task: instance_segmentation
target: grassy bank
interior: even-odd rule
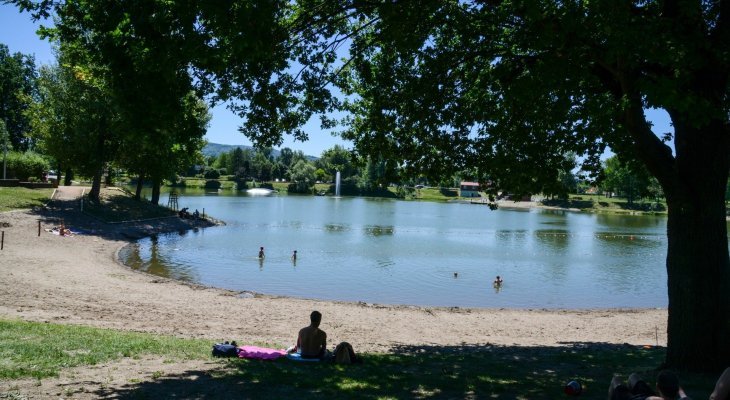
[[[629,372],[638,371],[651,380],[663,356],[663,349],[621,345],[590,343],[570,347],[428,346],[399,348],[395,354],[363,354],[364,364],[345,366],[323,363],[297,363],[284,359],[265,361],[229,359],[210,371],[186,371],[145,382],[134,382],[119,389],[116,394],[123,398],[158,398],[167,397],[226,398],[231,397],[262,398],[352,398],[375,399],[418,398],[488,398],[511,399],[563,398],[562,388],[569,380],[579,380],[585,389],[582,398],[603,399],[610,379],[616,373],[626,376]],[[55,376],[64,368],[98,364],[126,357],[137,358],[147,355],[157,355],[169,363],[192,359],[209,359],[211,342],[75,326],[0,320],[0,375],[0,379],[9,380],[27,377],[43,378]],[[683,386],[693,398],[707,398],[717,376],[684,373],[681,377]]]
[[[53,189],[31,189],[20,187],[0,187],[0,212],[18,209],[26,209],[44,205],[50,198],[53,192]]]
[[[614,197],[610,198],[600,195],[581,194],[579,195],[570,195],[567,200],[556,199],[554,200],[544,200],[542,204],[549,206],[578,209],[587,212],[629,213],[664,214],[667,210],[665,201],[636,200],[629,204],[628,199]]]
[[[134,199],[133,195],[119,188],[105,188],[100,192],[100,203],[91,203],[87,201],[84,204],[84,212],[106,222],[114,222],[138,220],[171,216],[175,215],[175,212],[165,207],[155,205],[146,200],[138,201]]]
[[[210,345],[207,341],[197,340],[185,340],[169,337],[76,326],[5,320],[0,320],[0,361],[0,379],[41,378],[57,376],[62,368],[99,364],[124,357],[138,357],[142,355],[158,355],[175,360],[205,357],[209,350]]]

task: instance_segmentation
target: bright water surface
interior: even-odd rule
[[[433,306],[540,308],[667,307],[665,262],[667,243],[665,217],[588,214],[543,210],[489,210],[487,206],[375,199],[298,196],[249,197],[244,195],[193,195],[182,193],[179,206],[198,209],[225,221],[228,225],[143,239],[125,249],[120,256],[128,265],[154,274],[226,289],[308,298]],[[491,284],[497,274],[505,280],[500,291],[495,290]],[[260,245],[265,247],[266,257],[263,261],[256,259]],[[299,256],[295,265],[289,257],[296,248]],[[164,194],[160,204],[168,204]]]

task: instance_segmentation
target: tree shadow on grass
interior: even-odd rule
[[[609,381],[614,374],[626,375],[638,371],[651,377],[664,356],[664,348],[598,343],[570,343],[563,346],[539,346],[535,347],[479,345],[445,346],[399,346],[390,354],[365,354],[363,363],[345,366],[328,363],[299,363],[281,359],[275,361],[233,360],[223,362],[219,368],[211,371],[188,371],[178,375],[164,376],[150,382],[132,383],[120,388],[100,389],[95,394],[102,398],[136,399],[181,398],[213,399],[218,398],[355,398],[363,399],[396,398],[551,399],[564,398],[563,387],[568,381],[577,380],[583,385],[583,399],[605,399]],[[712,385],[712,377],[698,376],[681,379],[687,390],[696,398],[702,398]]]
[[[183,233],[190,229],[203,228],[214,226],[213,221],[205,220],[182,219],[176,216],[160,216],[153,213],[149,215],[140,215],[128,214],[129,218],[141,218],[141,220],[135,220],[128,222],[121,222],[109,223],[97,217],[80,212],[80,200],[61,200],[55,199],[50,201],[47,207],[35,208],[31,211],[38,216],[43,228],[49,228],[63,223],[66,227],[77,233],[95,236],[110,240],[124,240],[133,241],[145,237],[163,232],[174,232]],[[132,199],[124,199],[123,202],[133,204],[124,206],[119,201],[106,206],[108,213],[116,213],[119,208],[134,206]],[[147,204],[143,207],[159,207]]]

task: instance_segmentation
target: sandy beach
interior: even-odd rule
[[[267,343],[285,346],[293,343],[297,330],[308,323],[308,314],[315,309],[323,313],[322,328],[327,332],[330,345],[347,340],[360,352],[392,352],[406,346],[432,345],[449,346],[496,344],[501,345],[542,346],[570,345],[579,342],[666,346],[666,309],[556,310],[462,309],[383,305],[268,296],[264,294],[242,293],[191,285],[134,271],[117,262],[117,251],[132,240],[154,233],[194,229],[216,229],[216,227],[191,226],[191,222],[175,218],[118,224],[106,224],[80,213],[74,200],[80,193],[78,187],[58,192],[55,200],[44,210],[6,212],[0,215],[0,228],[5,232],[4,247],[0,254],[0,318],[71,324],[208,339],[212,342],[235,339],[239,344]],[[71,237],[62,237],[43,230],[58,224],[62,218],[71,229],[85,232]],[[39,220],[42,230],[38,236]]]

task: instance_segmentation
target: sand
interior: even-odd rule
[[[212,342],[235,339],[239,343],[267,343],[284,346],[293,344],[297,330],[308,324],[308,314],[315,309],[323,313],[322,325],[332,346],[341,341],[349,341],[359,352],[390,352],[413,346],[478,346],[486,344],[530,346],[553,346],[587,342],[641,345],[666,345],[667,309],[533,310],[511,309],[477,309],[399,306],[280,297],[230,291],[187,284],[134,271],[118,262],[117,251],[132,240],[152,233],[196,229],[217,229],[213,226],[204,227],[176,218],[118,224],[106,224],[80,213],[75,198],[80,195],[81,188],[62,188],[46,209],[0,213],[0,230],[5,231],[4,247],[0,256],[0,318],[82,325],[123,330],[166,334],[189,338],[207,338]],[[83,229],[87,234],[63,237],[42,231],[38,237],[38,221],[44,229],[57,225],[61,218],[72,229]]]

